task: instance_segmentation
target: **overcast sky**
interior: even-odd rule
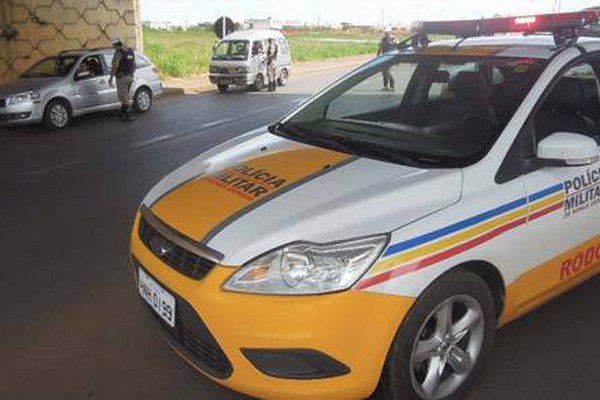
[[[169,21],[175,23],[213,21],[221,15],[227,15],[238,21],[250,18],[262,18],[271,17],[282,20],[297,20],[310,23],[321,22],[346,22],[375,25],[382,24],[408,24],[415,20],[475,18],[492,16],[496,14],[521,14],[547,12],[552,12],[555,0],[372,0],[229,0],[211,1],[205,0],[141,0],[143,21]],[[600,0],[562,0],[561,11],[572,11],[600,4]]]

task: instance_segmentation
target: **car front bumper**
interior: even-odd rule
[[[250,74],[220,74],[210,73],[209,77],[211,84],[220,85],[226,85],[245,86],[254,84],[254,76]]]
[[[40,103],[29,102],[26,102],[15,105],[9,105],[5,103],[4,107],[0,106],[0,125],[13,125],[32,124],[41,122],[43,118],[43,113],[39,104]]]
[[[218,265],[202,280],[192,280],[166,265],[141,242],[138,235],[139,216],[134,226],[131,245],[135,277],[138,268],[142,268],[177,298],[176,312],[189,314],[191,308],[198,322],[197,330],[207,330],[216,341],[207,349],[218,365],[225,365],[216,373],[198,364],[186,349],[181,344],[190,333],[184,331],[177,344],[172,329],[163,323],[163,331],[174,349],[196,369],[223,385],[258,398],[279,399],[346,399],[365,398],[371,395],[376,388],[387,354],[398,328],[416,299],[353,290],[332,294],[312,296],[274,296],[233,293],[224,291],[221,287],[237,269]],[[302,370],[310,357],[328,377],[314,378],[286,373]],[[231,368],[227,370],[227,361]]]

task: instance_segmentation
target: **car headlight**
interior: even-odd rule
[[[10,105],[14,105],[22,103],[30,100],[34,101],[40,99],[40,94],[38,91],[32,90],[31,91],[19,93],[14,95],[10,97],[9,102]]]
[[[351,287],[373,264],[378,258],[388,242],[388,235],[381,235],[328,244],[304,243],[295,243],[274,250],[244,265],[224,286],[225,290],[240,292],[263,294],[296,295],[319,294],[345,290]]]
[[[249,68],[247,67],[238,67],[235,69],[236,73],[241,74],[245,74],[249,73]]]

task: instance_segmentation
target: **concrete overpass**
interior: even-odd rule
[[[140,0],[0,0],[0,83],[16,78],[18,74],[42,57],[56,54],[65,49],[108,46],[113,36],[118,35],[130,46],[141,48],[142,42]]]

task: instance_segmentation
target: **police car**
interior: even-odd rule
[[[600,40],[584,36],[586,27],[599,21],[595,11],[471,21],[422,23],[416,36],[400,44],[400,49],[361,66],[267,130],[253,131],[204,153],[164,178],[144,199],[134,224],[131,246],[133,268],[140,294],[174,350],[202,373],[230,388],[263,399],[358,399],[372,396],[382,399],[458,399],[466,393],[492,345],[494,330],[598,273],[600,264],[600,173],[598,142],[600,138]],[[430,34],[454,34],[459,39],[429,44]],[[383,90],[382,74],[394,77],[394,91]]]

